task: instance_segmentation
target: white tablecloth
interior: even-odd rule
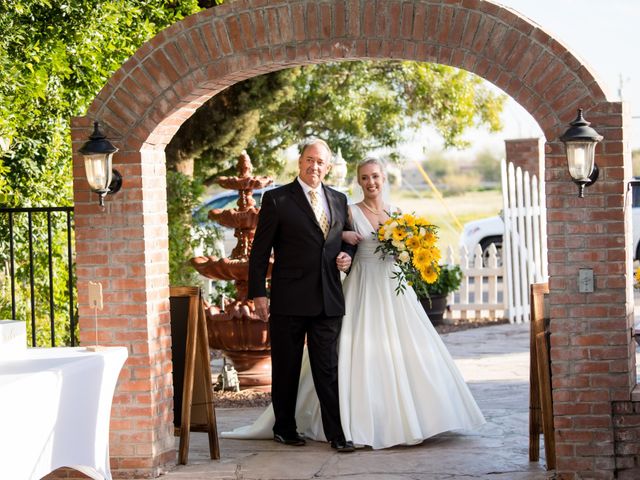
[[[95,479],[111,479],[109,460],[109,425],[112,400],[119,373],[127,357],[127,349],[123,347],[109,347],[96,352],[89,352],[82,347],[72,348],[31,349],[4,355],[0,352],[0,479],[13,480],[39,479],[50,472],[62,466],[72,467]]]

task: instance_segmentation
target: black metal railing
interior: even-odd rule
[[[75,263],[73,255],[73,207],[0,208],[0,293],[0,317],[26,321],[30,346],[75,346],[77,342],[77,331],[76,282],[74,272]]]

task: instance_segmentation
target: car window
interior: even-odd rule
[[[640,207],[640,186],[632,185],[632,208],[636,208]]]
[[[231,195],[223,197],[217,198],[206,204],[205,208],[208,210],[222,208],[232,208],[237,206],[237,201],[238,195]]]
[[[206,219],[209,211],[215,209],[229,209],[238,208],[238,201],[239,195],[237,194],[230,194],[226,196],[217,198],[209,202],[198,209],[195,215],[198,218]],[[258,193],[254,193],[253,197],[257,207],[260,207],[262,199],[262,192]]]

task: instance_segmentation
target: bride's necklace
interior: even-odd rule
[[[378,216],[383,212],[381,211],[375,210],[366,204],[366,202],[362,201],[362,205],[368,210],[375,215]]]

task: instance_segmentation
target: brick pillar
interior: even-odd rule
[[[525,139],[519,139],[505,140],[506,161],[513,163],[516,168],[520,166],[523,171],[529,172],[530,175],[535,175],[540,180],[544,179],[544,138],[527,138]]]
[[[554,420],[557,462],[555,475],[560,480],[630,478],[620,476],[620,469],[633,468],[633,450],[639,447],[628,428],[618,428],[618,444],[613,430],[616,422],[637,422],[630,394],[635,384],[635,366],[630,329],[633,318],[630,277],[624,275],[631,270],[630,254],[625,243],[625,216],[629,214],[627,205],[620,110],[620,105],[612,103],[594,107],[585,116],[605,139],[596,147],[596,162],[600,168],[600,177],[596,183],[586,189],[584,198],[577,198],[577,187],[570,181],[564,145],[558,140],[567,124],[558,126],[557,132],[547,132],[546,161],[547,227],[549,248],[551,357]],[[579,269],[592,269],[595,283],[593,292],[581,292],[578,283]]]
[[[92,119],[78,118],[72,120],[74,175],[75,227],[77,255],[78,297],[80,336],[81,345],[94,343],[94,311],[88,306],[87,285],[89,281],[102,282],[104,309],[97,313],[97,334],[100,345],[127,346],[129,357],[120,375],[111,412],[110,439],[111,466],[115,477],[138,478],[156,477],[166,469],[164,465],[175,462],[173,427],[173,401],[168,279],[168,240],[164,151],[159,150],[121,151],[114,155],[114,166],[123,176],[122,190],[114,195],[106,196],[104,212],[99,208],[96,194],[90,192],[85,175],[82,157],[76,152],[91,132]],[[122,147],[110,136],[109,125],[100,125],[104,132],[116,146]]]

